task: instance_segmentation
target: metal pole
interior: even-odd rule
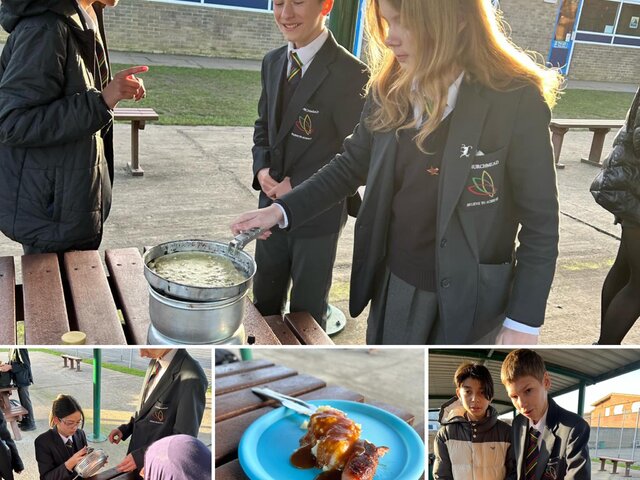
[[[102,353],[101,349],[93,349],[94,356],[93,373],[93,410],[94,412],[93,433],[89,435],[89,439],[94,442],[102,442],[106,440],[106,436],[101,435],[101,373]]]
[[[596,445],[595,451],[595,455],[597,458],[598,447],[599,439],[600,421],[600,413],[598,416],[598,420],[596,432],[596,437],[595,441]]]
[[[584,412],[585,395],[586,389],[586,382],[583,380],[581,380],[579,386],[578,410],[577,414],[583,418]]]
[[[131,368],[132,368],[132,355],[133,349],[129,349],[129,358],[128,367]]]
[[[622,443],[624,427],[624,413],[623,411],[622,421],[622,425],[620,431],[620,437],[618,453],[617,454],[618,458],[620,458],[621,452]]]
[[[640,418],[640,408],[636,413],[636,424],[633,437],[632,452],[632,454],[631,459],[634,460],[635,458],[635,450],[638,439],[637,438],[639,424]]]
[[[245,348],[241,348],[240,351],[242,361],[253,360],[252,349]]]
[[[335,0],[332,12],[329,17],[328,26],[333,33],[338,43],[348,50],[353,52],[354,48],[356,24],[358,13],[359,2],[352,0]]]

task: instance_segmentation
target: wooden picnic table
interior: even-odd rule
[[[10,426],[15,440],[21,440],[22,436],[18,424],[28,412],[24,407],[11,405],[10,397],[15,390],[16,392],[18,388],[14,386],[0,388],[0,410],[2,410],[5,419]]]
[[[281,393],[306,400],[323,399],[346,400],[370,404],[394,414],[409,424],[414,425],[415,416],[406,410],[365,398],[362,394],[341,386],[329,386],[322,380],[306,374],[300,374],[294,369],[277,365],[265,358],[216,366],[215,372],[215,480],[244,480],[249,479],[242,470],[238,458],[238,448],[241,437],[247,428],[256,420],[279,406],[276,401],[263,399],[252,392],[251,388],[257,386],[269,388]],[[414,427],[424,441],[424,424],[421,420]]]
[[[88,477],[88,480],[139,480],[141,479],[140,475],[136,471],[124,473],[117,472],[115,467],[102,471],[95,475]]]
[[[28,345],[62,344],[61,336],[72,329],[86,332],[88,345],[146,344],[150,322],[148,284],[144,276],[143,261],[139,248],[108,249],[104,253],[104,264],[99,250],[66,252],[60,260],[56,254],[25,255],[16,257],[0,257],[0,344],[11,345],[21,342]],[[297,344],[334,344],[315,320],[308,313],[293,313],[283,316],[263,317],[247,298],[244,324],[247,344],[264,345]],[[22,284],[16,283],[15,266],[19,262],[22,267]],[[17,339],[17,321],[24,321],[24,339]]]

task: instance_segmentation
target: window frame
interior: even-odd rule
[[[146,0],[150,2],[162,3],[185,6],[192,6],[213,8],[237,11],[242,11],[267,14],[273,14],[273,0],[267,0],[267,8],[265,9],[238,6],[210,3],[204,3],[206,0]],[[208,0],[212,2],[216,0]]]
[[[640,49],[640,31],[638,36],[619,34],[617,32],[621,13],[624,5],[628,4],[635,5],[640,5],[640,0],[605,0],[617,4],[617,7],[613,33],[594,32],[585,30],[580,30],[580,23],[585,5],[583,0],[577,20],[577,26],[574,35],[574,42],[581,44],[604,45],[618,47]],[[632,43],[619,43],[627,41]]]

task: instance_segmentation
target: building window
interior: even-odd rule
[[[272,11],[273,5],[273,0],[153,0],[156,1],[160,1],[166,3],[184,4],[187,5],[209,6],[245,10]]]
[[[640,402],[634,402],[632,405],[631,411],[633,412],[637,412],[640,411]]]
[[[640,0],[584,0],[580,14],[580,18],[575,38],[579,42],[597,43],[635,47],[640,47]]]
[[[610,407],[606,407],[605,412],[605,416],[610,416]]]
[[[618,415],[623,413],[624,407],[624,405],[615,405],[614,408],[614,415]]]

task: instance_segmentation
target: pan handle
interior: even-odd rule
[[[236,236],[229,244],[229,252],[234,255],[240,250],[243,250],[245,246],[253,240],[260,236],[264,231],[264,229],[257,227],[244,231]]]

